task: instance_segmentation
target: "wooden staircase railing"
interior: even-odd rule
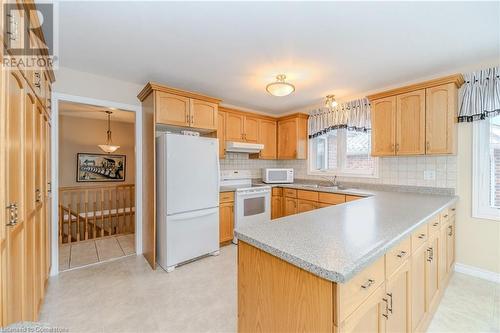
[[[135,226],[135,186],[131,183],[130,185],[63,187],[59,189],[59,243],[61,244],[77,242],[91,239],[120,234],[133,233]]]

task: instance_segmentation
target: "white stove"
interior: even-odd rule
[[[235,191],[235,197],[234,222],[235,228],[244,224],[259,221],[263,222],[271,220],[271,187],[268,185],[252,185],[251,172],[248,170],[223,170],[221,173],[221,179],[220,186],[225,188],[234,189]],[[236,235],[233,240],[233,243],[237,243]]]

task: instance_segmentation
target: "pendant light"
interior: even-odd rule
[[[106,153],[110,154],[111,153],[115,152],[116,150],[120,148],[120,146],[114,145],[112,143],[112,139],[111,135],[112,135],[110,123],[110,117],[112,113],[112,111],[104,111],[107,115],[108,124],[107,131],[107,137],[106,144],[100,145],[98,145],[99,148]]]
[[[279,97],[287,96],[288,95],[295,91],[295,86],[289,83],[285,82],[286,76],[285,74],[280,74],[276,76],[276,82],[271,83],[266,86],[266,89],[271,95]]]
[[[331,109],[335,108],[338,104],[335,98],[335,95],[327,95],[326,98],[325,102],[325,106]]]

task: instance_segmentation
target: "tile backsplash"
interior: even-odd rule
[[[457,180],[457,156],[413,156],[411,157],[387,157],[379,158],[379,178],[351,177],[339,177],[338,181],[390,185],[402,185],[447,188],[456,188]],[[294,168],[296,179],[317,179],[320,177],[307,175],[307,160],[285,160],[281,161],[273,160],[263,160],[249,159],[247,154],[228,153],[225,159],[221,159],[221,169],[242,169],[251,170],[253,178],[260,178],[261,173],[260,168],[272,167]],[[424,171],[429,171],[435,175],[434,179],[424,179]]]

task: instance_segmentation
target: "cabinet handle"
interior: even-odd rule
[[[396,145],[396,152],[400,151],[399,150],[399,148],[400,146],[398,142]]]
[[[41,191],[40,189],[36,189],[35,192],[35,200],[37,203],[41,202]]]
[[[17,224],[18,216],[18,210],[17,203],[11,203],[5,208],[9,210],[9,220],[7,224],[5,225],[10,226],[14,226]]]
[[[429,254],[427,261],[430,262],[434,261],[433,260],[433,247],[429,247],[427,250]]]
[[[448,214],[446,214],[442,217],[447,218],[448,218]]]
[[[448,236],[453,236],[453,226],[451,225],[448,226],[449,231]]]
[[[365,284],[361,285],[361,288],[366,289],[370,288],[375,282],[375,280],[369,279],[368,280]]]
[[[393,311],[393,297],[392,293],[386,293],[386,294],[390,299],[390,305],[388,309],[389,313],[391,313],[392,315]]]
[[[397,256],[397,257],[401,258],[405,256],[407,252],[405,251],[400,251],[399,255],[398,253]]]
[[[450,209],[454,212],[456,211],[456,208],[454,208]]]
[[[51,182],[47,182],[47,188],[48,186],[47,191],[48,193],[52,193],[52,191]]]
[[[429,150],[430,150],[430,143],[428,140],[426,143],[426,149]]]
[[[387,298],[385,298],[381,299],[385,302],[385,313],[381,315],[384,316],[388,321],[389,313],[389,303]]]
[[[424,239],[426,235],[422,233],[423,234],[421,234],[417,237],[420,239]]]
[[[194,115],[191,115],[191,124],[195,123],[194,122]]]
[[[435,227],[439,225],[439,222],[434,222],[436,223],[433,223],[434,228]]]

